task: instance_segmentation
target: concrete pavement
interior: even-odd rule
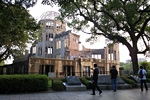
[[[111,91],[113,90],[103,90],[103,92],[100,96],[98,93],[98,91],[96,91],[96,95],[90,95],[92,90],[80,91],[71,91],[67,92],[69,91],[55,92],[56,91],[52,92],[49,92],[35,93],[16,94],[0,94],[0,100],[150,100],[150,91],[145,91],[141,92],[139,88],[137,89],[131,89],[119,90],[116,92]]]

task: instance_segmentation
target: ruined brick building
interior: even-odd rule
[[[73,76],[71,75],[80,76],[90,76],[92,71],[91,69],[93,68],[93,64],[97,62],[100,73],[99,71],[100,74],[108,74],[110,69],[112,65],[116,65],[117,69],[119,69],[119,46],[117,43],[112,46],[108,47],[104,47],[103,49],[91,49],[85,48],[83,45],[82,51],[79,50],[80,40],[80,36],[76,34],[72,33],[72,31],[70,30],[66,30],[66,24],[61,22],[61,21],[55,19],[56,16],[58,16],[58,13],[50,11],[45,13],[41,16],[41,18],[40,22],[42,26],[42,30],[38,41],[35,42],[32,46],[30,50],[30,54],[26,54],[26,55],[23,59],[15,60],[12,66],[14,67],[6,67],[4,68],[6,73],[16,73],[14,72],[21,73],[33,73],[46,74],[50,76],[51,77],[59,77],[68,75]]]

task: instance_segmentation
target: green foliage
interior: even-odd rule
[[[130,63],[120,63],[120,68],[123,68],[125,72],[126,71],[132,71],[132,64]]]
[[[124,67],[119,67],[119,70],[124,70]]]
[[[1,63],[0,61],[0,66],[2,66],[6,63],[3,61]]]
[[[52,86],[52,80],[48,80],[48,88],[51,88]]]
[[[147,70],[145,71],[150,72],[150,62],[144,61],[142,62],[141,62],[138,64],[142,66]]]
[[[122,79],[127,83],[132,85],[132,87],[135,87],[135,81],[128,77],[131,77],[129,76],[121,76]]]
[[[87,76],[83,76],[88,80],[91,80],[91,77]]]
[[[7,93],[22,92],[32,92],[43,91],[47,91],[48,89],[48,77],[45,75],[0,75],[0,93]]]
[[[91,89],[91,85],[90,81],[85,78],[86,77],[81,77],[80,79],[81,83],[83,83],[86,87],[86,89]]]
[[[37,23],[35,19],[30,15],[28,10],[25,8],[28,7],[33,6],[36,2],[32,0],[29,1],[31,2],[25,3],[28,1],[22,0],[14,0],[16,1],[8,0],[2,0],[0,3],[0,39],[0,62],[7,59],[7,58],[11,57],[11,54],[14,58],[22,56],[25,51],[26,45],[26,44],[31,42],[36,39],[37,35],[36,32],[40,27],[39,23]],[[28,4],[27,6],[25,5]]]
[[[148,71],[146,75],[147,78],[150,78],[150,71]]]
[[[150,83],[150,78],[147,78],[147,82]]]
[[[58,78],[53,78],[52,83],[52,87],[54,91],[60,91],[64,90],[64,86],[62,81]]]
[[[63,82],[66,82],[66,78],[62,77],[58,78]]]

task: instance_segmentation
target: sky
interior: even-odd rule
[[[33,7],[28,9],[30,14],[35,18],[35,19],[40,20],[40,16],[44,13],[48,11],[53,11],[58,12],[59,7],[55,6],[52,7],[47,5],[42,5],[41,2],[43,0],[38,0],[37,4]],[[82,46],[83,44],[86,48],[97,49],[101,49],[105,47],[106,46],[105,42],[105,38],[103,37],[99,38],[98,42],[91,45],[91,44],[86,42],[85,43],[86,39],[90,36],[84,33],[78,32],[79,33],[76,33],[80,35],[80,39]],[[120,58],[120,62],[127,62],[125,61],[131,59],[129,55],[128,49],[124,46],[121,44],[119,44]],[[12,63],[12,61],[8,60],[7,59],[6,63]],[[144,57],[143,55],[139,55],[139,58],[144,58]],[[68,31],[69,30],[71,29],[67,27]]]

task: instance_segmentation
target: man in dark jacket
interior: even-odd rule
[[[97,64],[94,64],[94,68],[92,81],[93,85],[92,92],[94,92],[90,95],[95,95],[95,89],[96,87],[99,92],[99,96],[102,92],[98,86],[97,84],[98,78],[98,71]]]
[[[110,75],[112,87],[113,91],[116,92],[117,88],[117,81],[118,71],[116,70],[116,66],[113,65],[111,70],[110,71]]]

